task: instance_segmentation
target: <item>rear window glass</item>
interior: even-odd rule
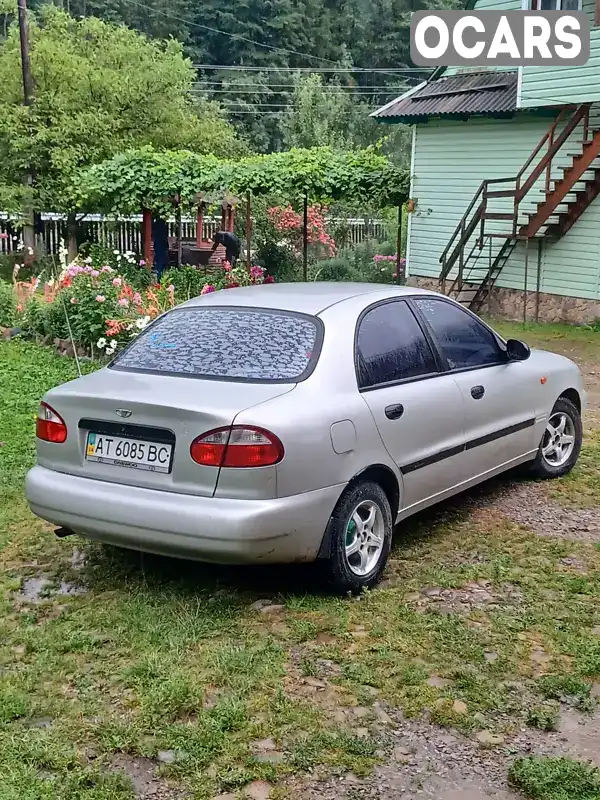
[[[313,317],[281,311],[227,307],[229,308],[190,308],[172,311],[154,323],[111,363],[111,368],[228,380],[267,381],[295,381],[305,378],[313,367],[320,341],[320,322]]]

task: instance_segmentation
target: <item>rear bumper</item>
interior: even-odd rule
[[[87,538],[127,548],[176,557],[221,563],[274,563],[307,562],[316,559],[329,518],[344,487],[337,486],[285,498],[255,501],[200,497],[127,486],[59,473],[38,465],[31,469],[26,478],[26,496],[33,513],[51,523],[71,529]]]

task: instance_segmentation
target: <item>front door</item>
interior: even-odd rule
[[[454,303],[433,297],[419,297],[411,300],[429,326],[447,363],[450,372],[460,389],[465,409],[466,442],[465,463],[470,478],[484,478],[486,474],[508,466],[537,449],[535,424],[536,410],[533,380],[527,362],[510,362],[493,332],[473,315]]]
[[[440,360],[408,304],[401,299],[380,303],[368,309],[359,322],[356,347],[358,380],[361,394],[371,411],[386,448],[402,473],[403,485],[400,511],[430,504],[436,497],[457,486],[465,479],[464,452],[465,435],[463,401],[460,389],[451,374],[441,374]]]

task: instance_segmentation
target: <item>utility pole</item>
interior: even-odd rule
[[[26,0],[18,0],[18,15],[20,35],[21,56],[23,80],[24,102],[24,106],[31,106],[33,97],[33,82],[31,72],[29,48],[29,41]]]
[[[18,16],[20,35],[21,59],[22,64],[23,86],[24,105],[29,108],[32,104],[34,91],[30,60],[27,9],[26,0],[18,0]],[[31,259],[30,252],[34,252],[35,246],[34,213],[32,209],[25,209],[26,220],[23,230],[23,241],[25,248],[24,256],[26,261]],[[24,177],[24,184],[30,188],[33,183],[33,175],[30,169]]]

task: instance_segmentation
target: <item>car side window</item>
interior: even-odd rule
[[[416,318],[406,303],[402,301],[393,301],[379,305],[367,312],[360,321],[357,338],[357,375],[360,388],[366,388],[437,372],[438,368],[431,348]]]
[[[461,369],[479,367],[500,363],[504,358],[497,340],[491,332],[473,316],[455,304],[427,297],[413,298],[414,304],[423,315],[431,327],[448,362],[450,369]]]

